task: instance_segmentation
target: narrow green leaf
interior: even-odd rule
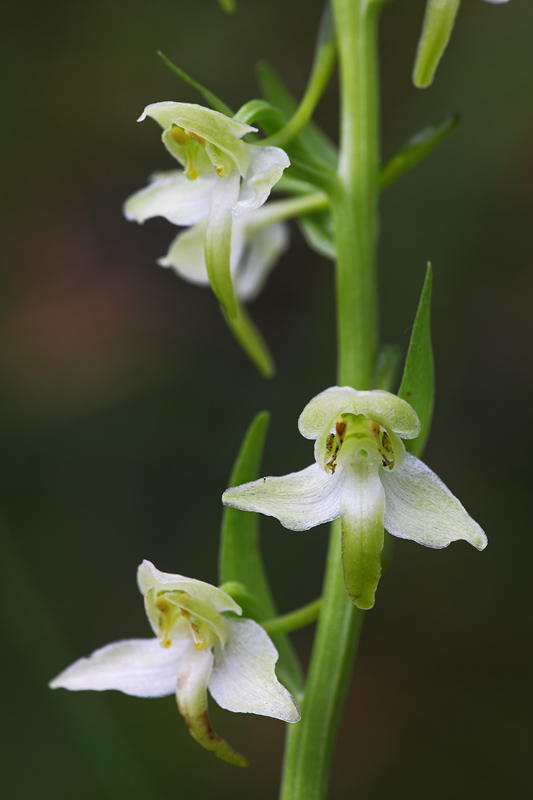
[[[380,351],[373,380],[372,388],[392,392],[395,390],[401,365],[402,353],[401,349],[396,345],[384,345]]]
[[[329,259],[334,261],[336,256],[335,246],[332,227],[331,214],[327,211],[320,211],[308,214],[305,214],[298,218],[298,223],[309,246],[319,254]]]
[[[460,118],[458,114],[452,114],[441,121],[425,128],[412,138],[381,167],[379,178],[379,190],[385,189],[422,160],[439,144],[451,134],[460,125]]]
[[[231,108],[208,89],[196,81],[171,61],[159,50],[158,55],[166,65],[186,83],[200,93],[206,101],[213,109],[233,118],[233,112]]]
[[[420,456],[430,431],[434,397],[434,371],[430,324],[430,313],[432,286],[432,265],[428,263],[426,276],[420,299],[407,355],[401,384],[398,395],[412,406],[418,415],[421,423],[421,431],[417,439],[405,441],[406,449],[416,456]]]
[[[230,507],[225,507],[223,512],[219,564],[219,583],[241,583],[246,590],[254,595],[256,603],[243,603],[243,613],[259,621],[272,619],[278,615],[270,590],[259,547],[259,518],[257,514],[238,510]],[[269,418],[267,412],[261,412],[254,419],[248,430],[236,460],[228,485],[231,487],[257,479]],[[303,681],[299,665],[291,645],[286,637],[280,635],[272,638],[280,656],[277,667],[278,676],[292,691],[301,691]]]

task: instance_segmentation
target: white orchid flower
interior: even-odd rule
[[[306,438],[315,439],[315,463],[303,470],[281,477],[268,477],[227,490],[223,496],[223,503],[240,509],[259,512],[276,517],[286,528],[303,531],[341,516],[343,564],[347,591],[354,603],[364,609],[372,608],[381,570],[381,554],[384,538],[384,527],[392,535],[435,548],[441,548],[458,539],[464,539],[480,550],[488,544],[484,532],[437,476],[419,459],[406,452],[402,439],[415,439],[421,429],[418,417],[409,404],[391,393],[383,391],[357,391],[349,387],[332,387],[315,397],[304,409],[299,419],[299,430]]]
[[[184,167],[184,172],[175,171],[156,178],[149,186],[133,195],[125,204],[124,211],[127,218],[141,223],[150,217],[163,216],[174,224],[188,226],[206,220],[204,248],[206,269],[212,289],[230,317],[235,318],[238,314],[231,278],[230,259],[232,220],[243,212],[259,208],[267,199],[274,184],[278,181],[290,162],[285,152],[278,147],[247,144],[241,138],[258,129],[213,110],[193,104],[170,102],[161,102],[147,106],[138,121],[151,117],[163,128],[162,140],[168,151]]]
[[[230,272],[237,297],[244,302],[255,299],[262,289],[270,272],[289,245],[289,226],[283,222],[262,225],[261,221],[264,208],[238,216],[233,222],[231,238]],[[205,257],[205,245],[208,222],[204,220],[179,233],[172,243],[166,256],[158,259],[158,264],[165,267],[170,267],[185,280],[200,285],[209,285],[209,277]]]
[[[74,690],[103,690],[114,689],[140,697],[160,697],[175,693],[180,711],[192,735],[198,742],[221,758],[239,766],[245,766],[247,761],[213,731],[207,712],[207,689],[222,708],[237,712],[247,712],[270,716],[289,722],[297,722],[300,716],[291,695],[277,680],[273,669],[279,655],[263,627],[251,620],[227,616],[227,612],[242,614],[240,606],[224,591],[201,581],[158,571],[151,562],[144,560],[138,570],[138,585],[144,595],[146,612],[156,638],[123,640],[110,644],[77,661],[51,681],[50,687]]]

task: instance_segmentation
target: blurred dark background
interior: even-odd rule
[[[221,494],[246,426],[261,408],[272,412],[263,473],[283,474],[311,463],[311,444],[298,435],[296,419],[308,399],[336,381],[332,265],[307,250],[296,227],[291,248],[250,310],[269,342],[279,367],[275,381],[263,381],[232,341],[210,292],[190,285],[155,265],[176,232],[168,222],[156,219],[141,227],[125,222],[120,205],[154,170],[172,168],[154,123],[134,124],[144,105],[160,100],[200,101],[157,59],[158,48],[236,108],[257,94],[253,64],[262,57],[272,62],[297,96],[304,90],[321,2],[240,2],[236,17],[226,17],[213,0],[172,0],[10,3],[3,12],[3,256],[0,333],[2,477],[0,484],[2,563],[3,780],[8,798],[170,798],[174,797],[275,798],[285,732],[278,721],[211,710],[215,728],[252,762],[248,770],[233,769],[202,750],[191,740],[171,698],[150,701],[114,694],[50,692],[46,682],[74,659],[116,639],[150,635],[135,581],[136,566],[147,557],[160,568],[216,583]],[[484,527],[491,543],[482,555],[462,542],[440,552],[397,541],[392,567],[380,584],[377,606],[368,616],[335,759],[332,798],[431,800],[527,797],[531,752],[530,501],[531,296],[533,4],[516,1],[499,7],[480,2],[463,3],[451,44],[431,90],[416,91],[409,80],[423,12],[422,0],[397,0],[385,9],[381,26],[383,157],[423,126],[457,110],[463,124],[447,143],[382,196],[380,263],[382,341],[406,346],[428,258],[435,267],[433,325],[438,390],[433,432],[424,457]],[[327,529],[294,534],[267,518],[262,523],[264,558],[277,572],[276,600],[284,612],[319,595]],[[337,93],[333,84],[316,117],[332,137],[337,131]],[[306,664],[313,636],[304,630],[293,638]]]

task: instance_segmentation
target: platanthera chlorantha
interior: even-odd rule
[[[207,688],[221,707],[231,711],[252,713],[270,716],[289,722],[297,722],[300,716],[291,695],[277,680],[274,669],[278,654],[265,630],[253,620],[237,618],[242,613],[240,606],[224,591],[201,581],[159,571],[146,559],[138,568],[138,585],[144,596],[146,614],[156,638],[124,640],[112,643],[75,662],[50,682],[51,688],[66,688],[72,690],[104,690],[113,689],[141,697],[159,697],[175,693],[179,709],[193,737],[203,746],[224,760],[239,766],[247,765],[246,759],[215,733],[209,720],[207,708]]]
[[[299,417],[299,429],[304,437],[315,440],[315,463],[303,470],[280,477],[268,477],[229,489],[223,494],[223,503],[237,508],[275,516],[286,528],[303,531],[341,516],[343,565],[347,592],[356,606],[367,610],[374,605],[375,593],[381,573],[381,557],[385,529],[392,535],[435,548],[442,548],[458,539],[464,539],[480,550],[488,544],[485,534],[443,482],[421,460],[406,452],[402,439],[414,439],[421,428],[417,415],[407,402],[386,391],[357,391],[349,387],[332,387],[312,399]]]

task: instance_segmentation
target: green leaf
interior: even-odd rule
[[[413,84],[419,88],[427,88],[433,81],[438,64],[448,44],[453,28],[457,12],[460,4],[460,0],[427,0],[426,8],[421,35],[418,46],[416,60],[413,72]]]
[[[323,256],[334,261],[336,257],[335,246],[332,227],[331,214],[327,211],[320,211],[307,214],[305,214],[298,218],[298,223],[309,246],[318,253]]]
[[[381,167],[379,178],[379,190],[385,189],[422,160],[440,143],[456,130],[460,123],[460,118],[458,114],[452,114],[441,121],[425,128],[412,138]]]
[[[219,580],[220,584],[231,583],[243,584],[247,592],[253,593],[256,602],[247,604],[243,598],[243,613],[258,621],[270,619],[278,615],[271,593],[263,564],[259,546],[259,518],[257,514],[238,510],[230,507],[225,507],[223,512],[219,564]],[[257,479],[269,418],[268,412],[261,412],[253,420],[247,432],[231,474],[228,486],[232,487]],[[280,635],[272,638],[280,656],[277,667],[279,678],[292,690],[301,691],[303,683],[299,665],[291,645],[287,638]]]
[[[430,311],[432,287],[432,265],[428,263],[426,276],[420,299],[407,355],[401,384],[398,395],[412,406],[416,412],[421,422],[421,432],[416,439],[405,441],[406,449],[415,456],[420,456],[429,433],[433,408],[434,394],[434,371],[430,324]]]
[[[402,351],[397,345],[385,345],[380,350],[373,381],[372,388],[392,392],[394,391],[397,385],[397,379],[401,365]]]
[[[186,83],[200,93],[209,105],[215,110],[230,117],[233,117],[233,110],[213,93],[195,80],[177,66],[160,51],[158,51],[158,55],[166,65]]]

